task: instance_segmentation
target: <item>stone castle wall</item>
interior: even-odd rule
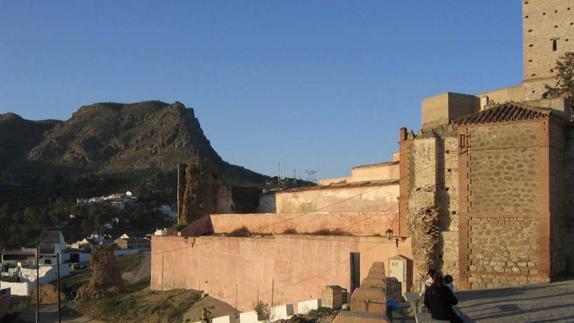
[[[564,246],[574,246],[574,188],[574,163],[574,127],[567,127],[565,131],[564,171],[565,171],[563,176],[565,188],[564,193],[565,203],[564,203],[566,211],[564,214],[566,225],[561,228],[566,231]],[[568,271],[570,274],[574,274],[574,248],[569,247],[564,251],[566,252],[567,266]]]
[[[555,73],[553,69],[556,64],[557,59],[565,53],[574,51],[574,4],[569,1],[561,0],[523,0],[523,13],[524,79],[525,94],[527,99],[539,99],[545,91],[544,84],[552,85]]]
[[[466,165],[468,192],[466,197],[467,212],[464,216],[468,224],[463,235],[468,237],[468,249],[461,255],[468,271],[466,275],[471,288],[502,287],[531,282],[547,281],[549,277],[549,229],[550,213],[549,209],[548,136],[548,120],[481,125],[468,127],[468,145]]]
[[[446,274],[451,274],[458,282],[459,265],[459,258],[458,201],[458,138],[452,134],[443,136],[442,140],[443,154],[441,154],[439,170],[442,180],[439,180],[439,193],[438,198],[440,207],[439,208],[442,232],[442,258],[443,264],[442,271]]]
[[[397,254],[409,257],[412,253],[410,239],[400,242],[398,249],[394,242],[382,237],[315,236],[303,235],[276,235],[261,237],[228,237],[208,236],[193,238],[170,236],[156,236],[152,237],[151,290],[167,290],[184,288],[202,290],[210,295],[226,302],[243,311],[252,311],[259,300],[271,305],[292,304],[303,300],[320,298],[322,290],[326,285],[338,285],[350,291],[350,253],[360,253],[360,279],[365,278],[374,262],[384,262],[388,267],[389,259]]]
[[[565,171],[565,132],[563,126],[554,122],[550,122],[549,127],[550,159],[549,163],[550,177],[549,191],[550,197],[550,241],[551,245],[550,262],[550,267],[551,275],[557,275],[567,271],[568,263],[568,253],[570,248],[566,248],[568,236],[568,217],[565,196],[568,187],[564,177]]]
[[[406,200],[407,208],[411,218],[418,216],[416,213],[422,209],[429,208],[436,209],[439,215],[439,225],[440,235],[437,244],[435,267],[441,270],[446,274],[451,274],[458,280],[459,244],[458,221],[458,138],[455,129],[451,127],[444,127],[431,132],[418,134],[414,140],[401,142],[401,153],[405,156],[403,164],[403,172],[408,175],[408,180],[402,180],[401,185],[408,185],[408,194],[404,192],[402,198]],[[413,238],[416,248],[426,247],[416,245],[419,241]],[[426,268],[419,268],[421,272]]]

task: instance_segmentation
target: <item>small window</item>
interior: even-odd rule
[[[557,51],[558,50],[558,46],[557,39],[553,39],[552,42],[552,47],[553,51]]]

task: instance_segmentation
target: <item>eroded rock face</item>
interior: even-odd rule
[[[424,280],[424,275],[430,268],[439,268],[440,262],[438,248],[440,240],[440,234],[439,211],[436,206],[434,189],[430,188],[422,188],[411,192],[411,201],[409,201],[409,212],[408,216],[410,228],[412,233],[412,242],[414,258],[414,263],[419,274],[415,282],[414,287],[419,288]]]
[[[183,185],[179,219],[179,224],[190,224],[201,217],[213,213],[217,210],[217,198],[219,189],[224,185],[222,180],[220,167],[213,163],[203,162],[205,163],[197,163],[187,166],[185,173],[185,178]]]
[[[92,250],[91,259],[91,265],[93,272],[93,274],[89,282],[80,288],[76,296],[76,300],[82,301],[102,298],[117,295],[120,291],[124,284],[116,257],[114,254],[115,245],[107,245],[105,246],[97,246]]]

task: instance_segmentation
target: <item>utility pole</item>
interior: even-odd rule
[[[60,293],[61,289],[60,282],[60,255],[59,251],[56,255],[57,259],[57,286],[58,306],[58,322],[61,323],[61,297]]]
[[[36,250],[36,294],[37,292],[36,299],[36,308],[35,323],[39,323],[40,307],[40,284],[39,263],[40,243],[38,242]]]
[[[278,178],[281,179],[281,162],[279,162],[278,165]]]

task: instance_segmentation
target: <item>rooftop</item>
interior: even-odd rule
[[[450,124],[461,125],[478,124],[482,124],[504,122],[524,120],[530,120],[547,118],[551,115],[551,111],[547,109],[526,107],[515,103],[507,103],[509,104],[504,104],[478,112],[461,117],[450,121]]]

